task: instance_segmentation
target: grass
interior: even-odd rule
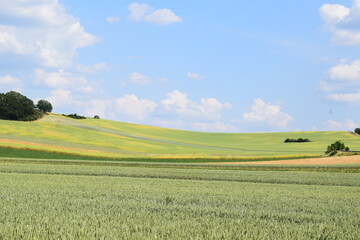
[[[245,133],[233,134],[192,132],[110,121],[99,119],[90,119],[76,120],[56,114],[51,114],[38,121],[30,122],[0,121],[0,146],[14,148],[24,148],[42,151],[81,155],[98,158],[135,159],[150,159],[158,161],[169,160],[176,162],[177,160],[189,162],[193,159],[201,160],[212,159],[254,159],[271,158],[276,159],[310,157],[317,157],[323,155],[326,146],[337,140],[341,140],[353,150],[360,150],[360,137],[343,132],[300,132],[278,133]],[[283,143],[286,138],[301,138],[309,138],[313,142],[287,144]]]
[[[211,156],[213,157],[205,156],[169,156],[165,155],[152,157],[144,155],[142,156],[131,156],[133,155],[125,156],[109,157],[98,155],[100,156],[93,156],[81,155],[76,153],[70,154],[59,152],[53,152],[45,150],[39,150],[19,148],[9,147],[0,147],[0,158],[12,158],[16,159],[20,158],[33,159],[57,159],[80,160],[89,160],[116,161],[139,162],[149,162],[170,163],[168,162],[177,163],[192,163],[215,162],[230,162],[237,161],[241,162],[256,161],[267,161],[297,158],[301,156],[295,156],[267,157],[254,157],[218,156]],[[310,157],[305,155],[304,155],[303,158]]]
[[[54,165],[50,162],[13,162],[10,158],[8,162],[0,162],[0,239],[360,239],[360,177],[358,173],[332,173],[293,171],[254,171],[184,168],[161,168],[153,166],[164,164],[148,163],[148,167],[135,166],[126,168],[117,161],[111,166],[93,165],[97,162],[72,161],[53,160]],[[64,162],[69,164],[59,165],[55,162]],[[103,164],[112,162],[98,162]]]
[[[39,174],[62,175],[95,176],[125,177],[142,178],[152,178],[194,180],[217,181],[249,182],[260,183],[285,184],[327,185],[336,186],[355,186],[360,187],[360,175],[355,172],[360,169],[359,165],[353,168],[343,167],[347,171],[342,171],[341,167],[336,167],[319,169],[313,168],[317,171],[309,171],[311,168],[287,168],[275,167],[268,169],[244,167],[240,169],[231,167],[223,168],[212,167],[207,165],[203,166],[198,164],[190,165],[182,165],[180,164],[170,167],[166,164],[132,165],[120,164],[115,162],[112,164],[95,164],[91,162],[86,162],[72,161],[70,164],[68,161],[60,162],[56,161],[42,162],[22,161],[24,162],[11,161],[0,161],[0,173],[16,173]],[[325,171],[331,169],[333,171]]]
[[[0,240],[5,239],[360,239],[360,164],[298,166],[210,164],[210,162],[259,161],[321,156],[327,145],[339,139],[353,150],[359,150],[360,137],[343,132],[311,132],[232,134],[191,132],[94,119],[75,120],[52,113],[39,121],[31,122],[0,121]],[[285,138],[311,138],[311,143],[283,144]]]

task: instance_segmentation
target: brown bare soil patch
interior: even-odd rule
[[[244,162],[238,162],[216,163],[219,164],[250,164],[275,165],[273,164],[280,165],[313,165],[334,164],[343,164],[360,163],[360,155],[355,155],[357,156],[345,156],[337,157],[315,158],[298,159],[288,160],[284,160],[266,161]]]

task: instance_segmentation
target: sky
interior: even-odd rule
[[[360,0],[305,0],[301,1],[277,0],[239,1],[171,0],[144,1],[110,0],[95,1],[73,0],[0,0],[0,92],[17,91],[34,100],[45,99],[51,102],[54,108],[52,112],[66,114],[75,113],[91,117],[98,115],[104,119],[186,130],[217,132],[279,132],[292,131],[353,130],[360,125]]]

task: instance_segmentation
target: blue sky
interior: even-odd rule
[[[226,132],[255,132],[327,130],[352,130],[360,125],[360,116],[357,112],[360,106],[360,0],[338,1],[328,0],[320,1],[307,0],[299,2],[280,0],[240,1],[230,0],[225,2],[196,0],[192,1],[143,1],[107,0],[101,1],[57,0],[0,0],[0,92],[15,90],[35,100],[48,98],[57,113],[77,113],[91,117],[95,115],[107,119],[188,130]]]

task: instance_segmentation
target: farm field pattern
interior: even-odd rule
[[[283,165],[280,160],[277,165],[251,164],[232,164],[231,161],[269,161],[275,159],[297,158],[303,156],[321,156],[326,146],[333,141],[342,140],[352,149],[358,148],[360,138],[345,132],[256,133],[252,134],[220,134],[182,131],[95,119],[75,120],[52,114],[37,122],[22,122],[0,121],[0,239],[270,239],[360,239],[360,163],[320,165]],[[311,143],[284,144],[283,139],[302,137],[312,139]]]
[[[55,114],[51,114],[38,121],[32,122],[22,122],[0,121],[0,146],[14,147],[74,154],[119,158],[125,157],[136,158],[195,158],[213,158],[230,157],[247,158],[306,157],[322,155],[328,144],[340,139],[353,150],[360,147],[360,138],[345,132],[295,132],[273,133],[242,133],[236,134],[192,132],[110,121],[93,119],[75,120]],[[308,138],[313,142],[307,143],[282,143],[287,138],[301,138]]]
[[[359,165],[348,172],[325,172],[311,172],[292,170],[268,170],[264,171],[217,169],[176,168],[139,167],[105,166],[74,162],[70,165],[45,163],[14,163],[10,162],[0,163],[0,202],[0,238],[5,239],[359,239],[360,235],[360,185]]]

